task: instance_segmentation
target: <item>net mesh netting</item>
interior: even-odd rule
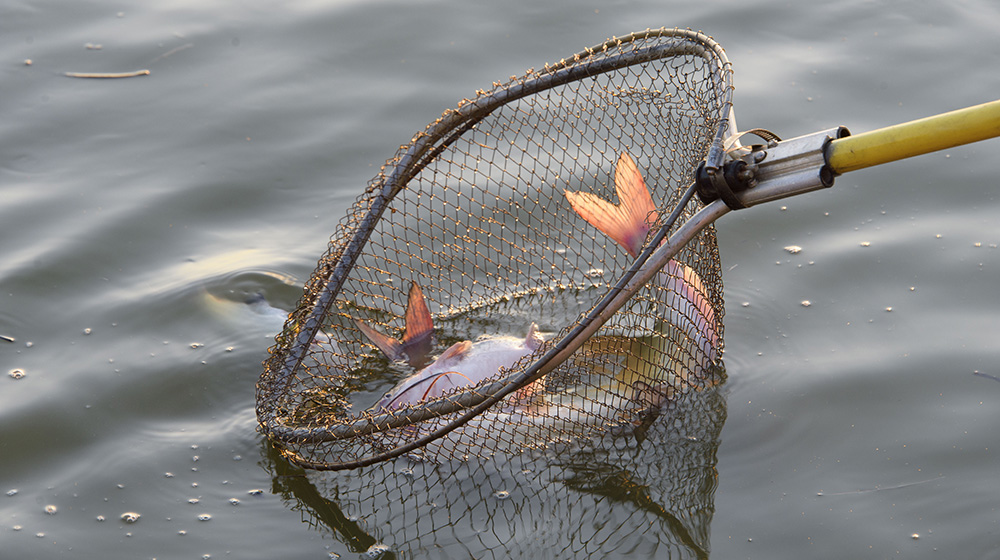
[[[593,308],[634,265],[636,250],[585,219],[566,193],[587,193],[617,203],[625,170],[634,165],[656,208],[644,214],[653,233],[681,200],[697,166],[719,145],[731,111],[731,72],[721,48],[700,33],[659,29],[616,39],[545,68],[512,79],[459,104],[402,147],[371,182],[339,226],[271,353],[258,384],[257,411],[261,429],[290,461],[308,467],[328,470],[364,465],[404,453],[431,462],[518,454],[528,450],[575,449],[642,430],[664,405],[683,392],[700,390],[721,380],[723,285],[714,230],[706,227],[667,266],[614,313],[569,358],[547,365],[544,375],[526,376],[545,354],[598,315]],[[424,305],[430,315],[432,338],[407,342],[418,321],[409,311]],[[684,205],[678,225],[698,211],[697,202]]]
[[[631,439],[608,437],[613,441],[572,454],[529,453],[437,463],[399,459],[348,471],[304,473],[269,451],[262,463],[272,476],[272,489],[318,533],[341,542],[345,550],[378,558],[586,559],[647,558],[708,559],[711,528],[717,482],[716,457],[726,413],[721,387],[685,392],[666,406],[641,443]]]

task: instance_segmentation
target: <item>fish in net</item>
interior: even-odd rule
[[[389,159],[342,220],[270,353],[257,386],[257,413],[261,429],[289,461],[305,467],[331,470],[367,465],[403,454],[430,462],[586,446],[609,437],[635,437],[670,399],[723,381],[723,289],[715,232],[709,224],[693,228],[681,242],[663,241],[697,213],[702,204],[690,194],[696,168],[707,158],[721,158],[723,137],[731,122],[731,69],[720,47],[707,37],[691,31],[662,29],[617,38],[544,68],[498,84],[446,112]],[[651,268],[651,256],[670,244],[672,257]]]

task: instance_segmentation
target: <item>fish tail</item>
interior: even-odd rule
[[[403,358],[402,344],[396,339],[380,332],[371,327],[361,320],[355,319],[356,324],[368,340],[380,349],[386,357],[393,361],[399,360]]]
[[[565,191],[565,195],[571,206],[583,219],[611,238],[620,245],[634,258],[639,254],[650,228],[650,223],[655,222],[657,218],[656,209],[649,191],[634,161],[627,153],[623,152],[620,157],[615,172],[615,182],[616,192],[619,202],[614,204],[591,193]]]
[[[413,282],[409,290],[407,307],[404,320],[404,332],[401,344],[403,350],[417,368],[416,362],[424,360],[431,350],[433,333],[433,321],[422,291],[417,283]]]
[[[409,290],[407,306],[404,317],[404,332],[401,341],[380,332],[360,320],[355,320],[357,325],[364,335],[392,361],[408,358],[414,368],[430,352],[432,344],[433,322],[423,294],[417,283],[413,282]]]

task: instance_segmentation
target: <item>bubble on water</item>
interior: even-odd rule
[[[171,472],[165,472],[164,475],[165,478],[173,478],[174,476],[175,475]]]
[[[589,278],[598,278],[603,276],[605,272],[604,269],[598,268],[593,268],[586,271],[585,276]]]
[[[859,243],[861,247],[868,247],[872,244],[868,241],[863,241]]]
[[[248,491],[248,494],[252,496],[259,496],[264,494],[264,490],[262,489],[253,489]]]
[[[497,499],[502,500],[508,499],[510,496],[510,492],[505,490],[500,490],[495,492],[494,491],[494,495]]]
[[[45,537],[45,533],[43,532],[39,532],[38,534],[37,532],[35,536],[38,538],[43,538]]]
[[[805,307],[809,307],[812,305],[810,300],[804,300],[801,302],[801,306]]]
[[[120,520],[128,524],[134,524],[140,519],[141,515],[136,512],[126,512],[120,515]]]
[[[193,482],[191,485],[192,488],[196,488],[198,487],[198,483],[197,482]]]
[[[911,536],[911,539],[916,540],[918,540],[920,537],[921,536],[917,533],[913,533]]]
[[[9,376],[14,379],[21,379],[27,374],[24,370],[19,368],[15,368],[8,372]]]
[[[50,515],[54,515],[56,514],[58,510],[57,506],[51,504],[44,506],[44,510],[46,514]]]
[[[207,513],[202,513],[197,516],[197,520],[204,522],[211,520],[211,515]]]
[[[179,530],[177,534],[183,536],[187,534],[187,531],[185,530]]]
[[[240,500],[239,499],[234,497],[229,499],[229,503],[234,506],[236,506],[240,504]]]
[[[750,306],[750,302],[746,302],[746,301],[741,303],[742,307],[748,307]]]
[[[890,306],[889,306],[885,308],[886,313],[887,312],[892,312],[893,308]]]
[[[190,498],[192,499],[188,499],[188,503],[194,505],[192,504],[197,504],[201,501],[197,498]]]
[[[364,554],[367,558],[378,558],[389,552],[390,548],[386,545],[381,543],[377,543],[370,546]]]
[[[28,341],[25,343],[25,347],[30,348],[34,345],[32,341]]]
[[[101,515],[99,515],[96,517],[96,521],[100,522],[104,522],[106,520],[105,516]]]
[[[15,525],[11,527],[13,531],[21,531],[23,527],[19,525]]]
[[[86,328],[83,330],[83,334],[85,335],[89,335],[93,332],[91,328]]]
[[[15,496],[18,492],[18,490],[16,489],[11,489],[6,492],[7,497],[8,496]]]
[[[791,245],[784,247],[785,248],[783,249],[791,254],[796,254],[802,251],[802,247],[800,246],[795,245]]]

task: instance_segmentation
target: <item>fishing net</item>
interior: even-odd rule
[[[300,471],[268,448],[261,463],[271,475],[272,489],[316,532],[343,544],[341,549],[370,557],[420,558],[543,559],[708,558],[717,480],[716,457],[727,409],[722,386],[681,393],[665,407],[659,419],[650,426],[640,447],[633,438],[609,438],[609,445],[594,446],[575,454],[533,452],[437,463],[400,459],[340,472]]]
[[[693,31],[660,29],[614,39],[559,62],[498,84],[444,113],[386,163],[341,222],[267,360],[257,386],[257,414],[261,429],[289,461],[305,467],[332,470],[368,465],[404,454],[429,463],[513,456],[532,450],[555,453],[607,446],[608,438],[640,438],[666,406],[683,393],[717,385],[722,379],[723,286],[714,229],[706,225],[690,228],[679,245],[668,234],[681,231],[700,207],[690,188],[699,163],[721,159],[724,134],[731,121],[731,69],[721,48],[709,38]],[[645,225],[627,239],[614,233],[613,213],[628,207]],[[644,268],[656,249],[673,245],[673,259],[652,271]],[[648,188],[648,205],[634,202]]]

